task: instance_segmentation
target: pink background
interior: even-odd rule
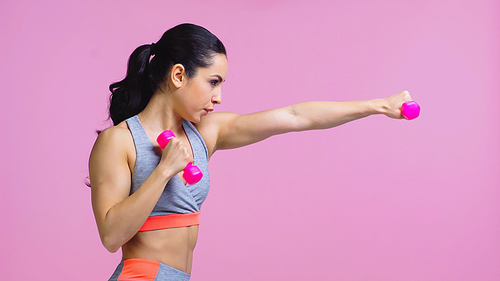
[[[351,100],[379,98],[407,89],[422,107],[422,115],[412,123],[375,116],[330,130],[280,135],[242,149],[217,152],[211,162],[212,190],[203,207],[202,223],[194,261],[193,280],[500,280],[500,135],[498,106],[500,102],[500,1],[226,1],[2,1],[0,8],[1,162],[2,195],[0,199],[2,222],[0,245],[2,280],[107,280],[121,258],[121,253],[111,254],[101,245],[90,204],[90,190],[84,184],[89,153],[96,137],[95,130],[107,127],[108,85],[124,77],[128,56],[139,45],[157,41],[165,30],[185,21],[206,26],[227,45],[230,71],[223,89],[223,104],[215,110],[248,113],[309,100]]]

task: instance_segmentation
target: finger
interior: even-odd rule
[[[410,93],[406,90],[402,92],[403,96],[404,103],[405,102],[412,101],[413,99],[411,97]]]

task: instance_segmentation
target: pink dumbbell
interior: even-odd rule
[[[406,119],[410,120],[418,117],[420,112],[420,106],[414,101],[408,101],[403,104],[401,108],[401,113]]]
[[[202,179],[203,175],[200,169],[196,166],[191,163],[188,163],[186,167],[184,169],[183,177],[186,181],[187,183],[191,185],[196,183]],[[157,139],[158,143],[163,150],[166,145],[167,145],[170,140],[170,139],[175,137],[175,135],[172,131],[168,130],[166,130],[159,135]]]

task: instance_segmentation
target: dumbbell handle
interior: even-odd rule
[[[403,103],[403,104],[401,108],[401,113],[405,118],[409,120],[414,119],[418,117],[420,113],[420,106],[414,101],[410,101]]]
[[[187,183],[191,185],[196,183],[200,181],[203,176],[203,175],[200,169],[196,166],[191,163],[188,163],[186,167],[184,169],[183,177],[186,181]],[[163,132],[158,136],[157,141],[161,148],[164,149],[167,144],[169,143],[170,139],[175,137],[175,135],[172,131],[168,130],[167,130]]]

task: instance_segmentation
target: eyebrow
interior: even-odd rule
[[[219,75],[211,75],[211,77],[217,77],[218,78],[220,82],[225,82],[225,80],[223,80],[223,78]]]

